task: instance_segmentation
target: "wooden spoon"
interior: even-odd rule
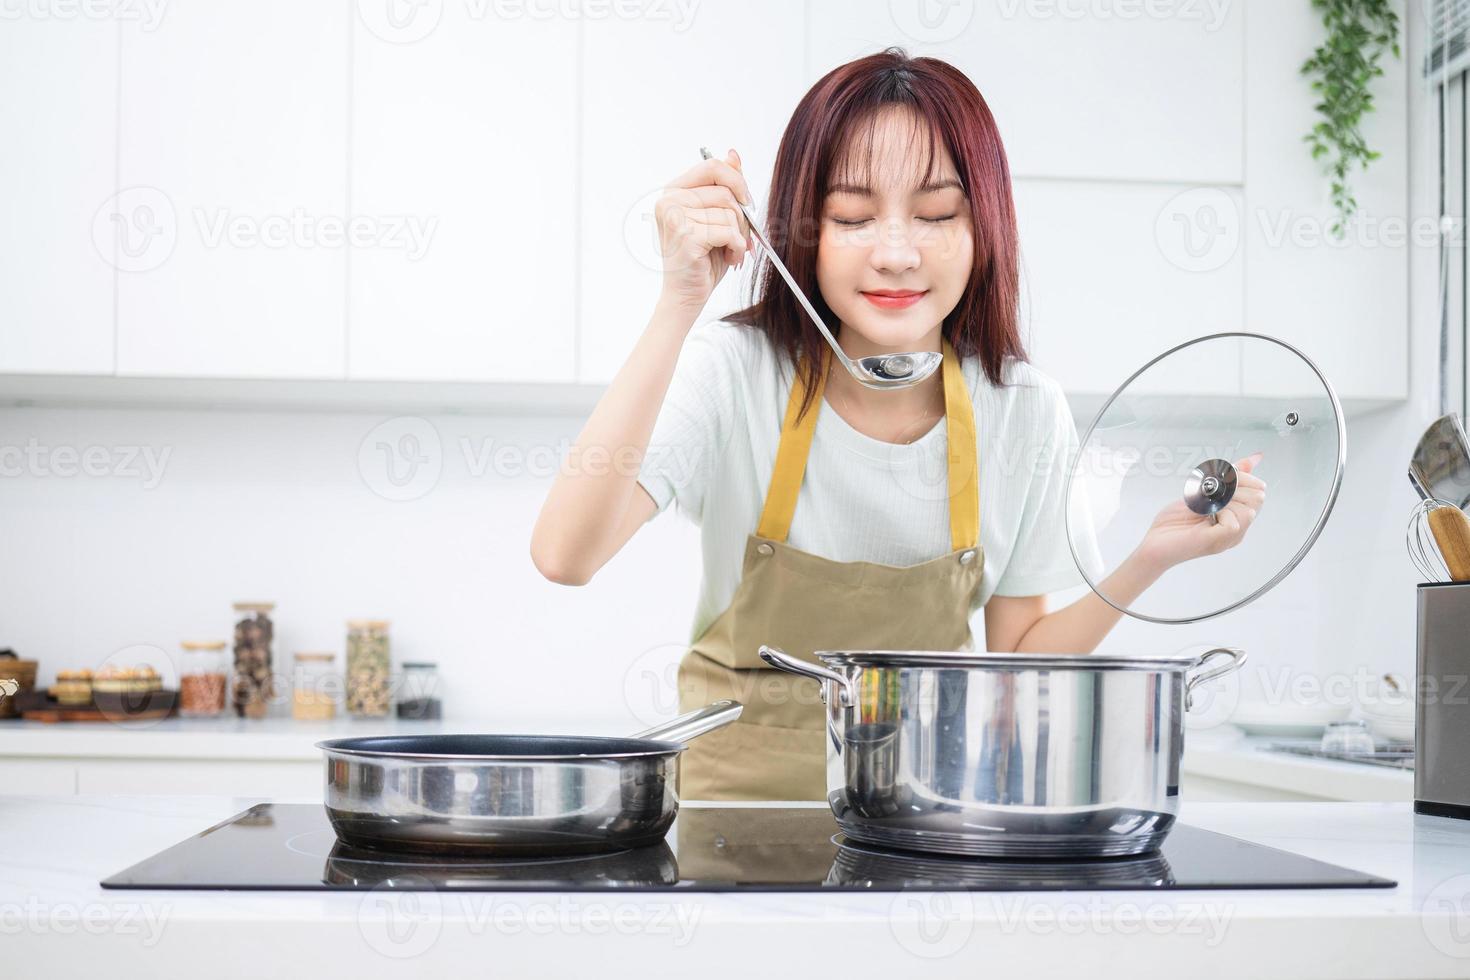
[[[1435,540],[1453,581],[1460,582],[1470,581],[1470,520],[1460,508],[1452,506],[1442,506],[1431,509],[1428,514],[1429,523]]]

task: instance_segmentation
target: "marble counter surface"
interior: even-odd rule
[[[780,977],[812,974],[960,976],[1419,977],[1470,976],[1470,823],[1414,815],[1405,803],[1186,804],[1182,818],[1192,824],[1398,880],[1398,888],[1381,890],[1004,893],[708,894],[704,893],[512,894],[106,891],[98,880],[257,803],[248,797],[77,797],[0,798],[6,848],[0,862],[0,951],[7,975],[69,977],[106,971],[113,976],[426,976],[664,976],[686,971],[718,977],[764,971]]]

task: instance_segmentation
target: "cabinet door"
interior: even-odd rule
[[[1252,4],[1249,22],[1252,62],[1249,74],[1245,240],[1248,282],[1246,329],[1272,335],[1298,347],[1315,362],[1343,398],[1402,399],[1408,394],[1408,270],[1411,250],[1431,251],[1436,247],[1435,214],[1410,214],[1408,197],[1407,60],[1386,55],[1380,63],[1385,75],[1372,81],[1375,110],[1364,116],[1362,128],[1367,145],[1383,155],[1349,176],[1360,214],[1342,240],[1331,237],[1330,183],[1302,138],[1320,118],[1312,107],[1319,101],[1297,69],[1323,37],[1319,15],[1307,4]],[[1248,393],[1290,394],[1288,378],[1271,370],[1283,361],[1268,351],[1254,362],[1248,356],[1243,377]]]
[[[1182,189],[1177,186],[1022,180],[1015,187],[1022,251],[1023,316],[1029,327],[1029,349],[1036,365],[1057,379],[1068,392],[1108,395],[1153,357],[1186,340],[1210,333],[1238,329],[1243,309],[1242,259],[1238,251],[1238,223],[1225,228],[1216,224],[1238,211],[1238,192],[1219,188]],[[1136,393],[1234,394],[1240,390],[1240,356],[1232,345],[1208,374],[1192,374],[1175,385],[1168,372],[1152,372],[1131,389]]]
[[[119,374],[258,377],[341,377],[344,367],[346,173],[347,5],[268,0],[170,4],[153,30],[133,22],[123,24],[118,209],[121,226],[118,298],[118,368]]]
[[[82,760],[77,766],[77,792],[81,794],[177,795],[192,794],[275,798],[320,795],[322,788],[322,766],[320,762],[273,762],[250,760],[193,760],[110,758]]]
[[[582,268],[578,347],[580,381],[605,382],[616,373],[645,325],[660,293],[662,272],[652,209],[665,184],[699,162],[701,145],[722,157],[731,146],[739,153],[761,216],[780,135],[805,88],[802,77],[803,12],[801,5],[775,0],[666,6],[662,17],[587,19],[585,33],[582,89]],[[714,293],[703,316],[717,316],[742,306],[749,277],[732,271]]]
[[[16,16],[4,16],[0,34],[0,147],[0,185],[6,189],[0,196],[0,372],[107,374],[113,371],[113,283],[111,229],[105,217],[115,186],[117,59],[119,22],[41,6],[15,7]]]
[[[573,381],[577,266],[577,26],[576,18],[533,16],[531,8],[482,3],[420,5],[393,19],[394,3],[358,4],[353,20],[352,201],[354,214],[374,226],[402,228],[402,234],[357,243],[351,252],[348,371],[352,378],[422,380]],[[628,150],[621,142],[600,152],[610,157]]]
[[[1045,3],[1022,0],[936,3],[932,0],[909,0],[856,4],[842,0],[811,0],[810,19],[810,81],[839,64],[895,44],[915,55],[934,55],[966,72],[983,94],[1001,130],[1012,172],[1024,176],[1239,183],[1241,176],[1245,12],[1240,4]]]
[[[68,761],[41,759],[9,758],[0,760],[0,795],[36,795],[57,796],[74,795],[77,791],[77,765]]]

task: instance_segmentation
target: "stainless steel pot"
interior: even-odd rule
[[[1154,657],[882,651],[818,652],[816,665],[763,645],[758,653],[769,665],[820,681],[826,714],[828,800],[842,832],[853,841],[916,851],[987,857],[1072,858],[1147,854],[1159,848],[1177,816],[1184,715],[1196,686],[1242,666],[1244,651],[1219,647],[1204,654]]]
[[[676,815],[675,766],[685,741],[736,721],[743,707],[736,701],[722,700],[629,738],[466,734],[355,737],[317,742],[326,755],[325,808],[338,839],[349,845],[393,851],[495,855],[587,853],[642,846],[662,841]]]

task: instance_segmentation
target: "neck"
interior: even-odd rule
[[[827,392],[867,417],[901,420],[943,411],[942,371],[937,371],[917,385],[905,388],[877,390],[862,385],[834,360],[826,385]],[[877,345],[856,331],[839,324],[836,336],[841,347],[850,359],[857,360],[863,357],[903,352],[896,348]],[[941,324],[936,326],[907,351],[940,351],[942,334]]]

